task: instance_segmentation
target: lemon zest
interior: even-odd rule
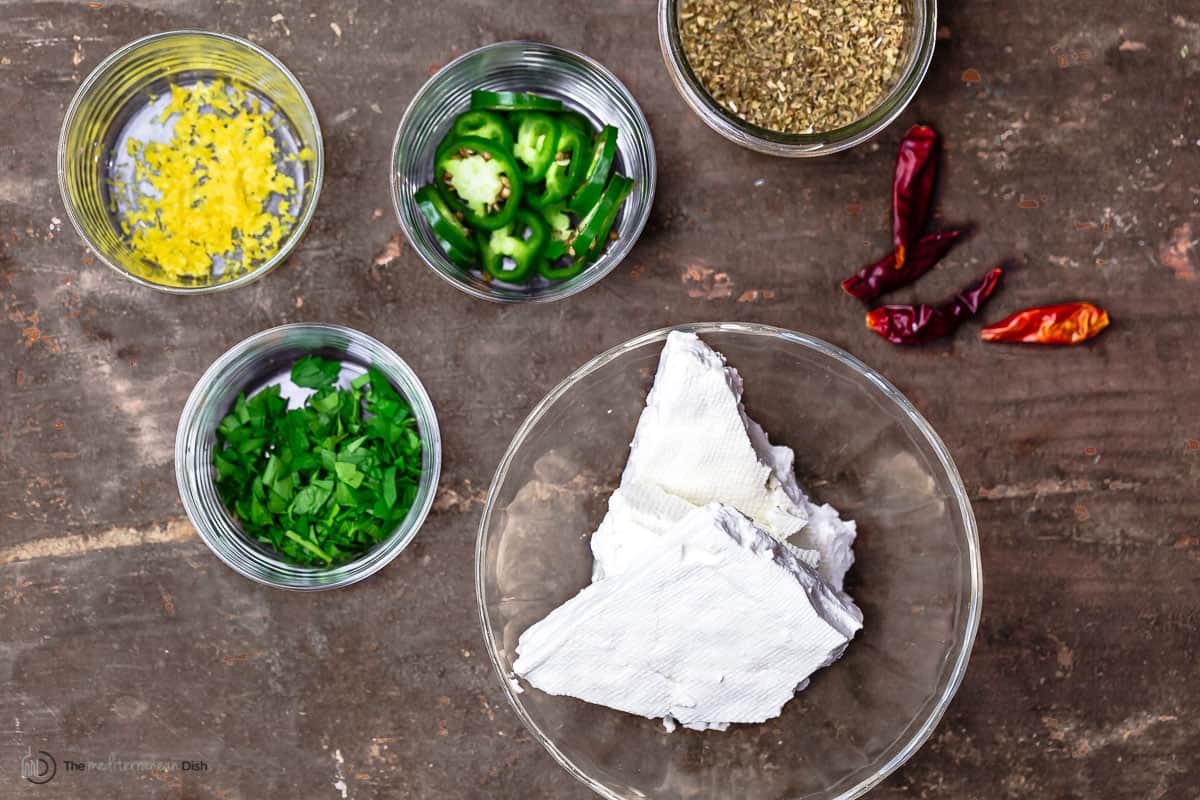
[[[129,140],[126,151],[134,158],[134,184],[152,189],[139,193],[136,206],[120,221],[134,248],[170,278],[209,278],[218,258],[223,265],[221,281],[243,273],[275,255],[296,222],[288,199],[296,194],[296,182],[277,166],[283,161],[270,123],[275,112],[263,113],[260,102],[235,85],[219,80],[187,86],[171,85],[170,99],[156,119],[163,124],[174,117],[171,140],[164,142]],[[304,147],[299,159],[312,159]]]

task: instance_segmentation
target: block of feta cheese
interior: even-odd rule
[[[645,408],[639,420],[619,488],[610,499],[609,512],[591,539],[595,581],[620,573],[642,556],[649,541],[695,508],[711,502],[727,503],[749,516],[768,533],[799,548],[793,555],[818,566],[825,579],[840,592],[845,572],[853,561],[854,522],[843,522],[831,506],[815,506],[797,484],[794,473],[794,453],[789,447],[772,445],[764,429],[747,415],[742,404],[742,381],[736,369],[726,365],[724,358],[693,334],[679,331],[669,333]]]
[[[817,505],[805,497],[804,506],[808,519],[803,529],[789,539],[790,543],[799,548],[819,553],[818,571],[825,580],[838,591],[843,591],[844,577],[854,562],[853,545],[856,538],[856,523],[852,520],[843,520],[836,509],[830,504]]]
[[[774,717],[814,671],[835,661],[862,624],[862,614],[849,598],[833,588],[788,547],[734,508],[716,503],[696,508],[656,538],[657,545],[620,574],[593,583],[521,634],[513,671],[544,692],[568,696],[695,729],[723,729],[731,723],[758,723]]]
[[[594,580],[623,573],[628,567],[640,563],[660,546],[659,538],[699,506],[669,493],[652,483],[635,482],[619,487],[610,497],[608,511],[591,540],[594,558],[593,573]],[[795,556],[819,571],[821,557],[819,550],[791,547]]]

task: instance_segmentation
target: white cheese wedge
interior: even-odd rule
[[[687,515],[700,507],[648,483],[634,483],[619,487],[610,497],[608,512],[590,541],[594,556],[593,581],[625,572],[628,568],[642,562],[660,546],[659,539]],[[796,547],[789,544],[795,556],[816,570],[822,561],[819,550]]]
[[[574,697],[642,716],[676,721],[693,729],[724,729],[730,723],[758,723],[774,717],[814,671],[835,661],[862,624],[861,612],[846,595],[835,591],[789,548],[731,507],[713,504],[692,510],[681,521],[654,539],[657,545],[621,574],[593,583],[521,634],[513,671],[544,692]]]
[[[819,572],[837,591],[843,591],[844,577],[854,562],[853,545],[856,538],[856,523],[851,520],[842,520],[838,511],[830,504],[816,505],[796,482],[794,471],[795,452],[789,447],[771,445],[764,429],[743,413],[749,434],[758,452],[763,455],[775,475],[779,476],[789,497],[798,497],[806,519],[804,526],[789,538],[789,542],[803,551],[819,553]]]
[[[690,333],[675,331],[668,336],[645,408],[639,420],[621,484],[647,482],[698,506],[717,499],[741,510],[780,539],[798,531],[806,520],[799,496],[794,495],[795,483],[788,474],[777,474],[765,457],[774,456],[763,430],[749,421],[742,406],[742,381],[736,370],[725,365],[724,358]],[[752,424],[758,435],[751,437]]]
[[[800,549],[819,552],[818,573],[837,591],[843,591],[844,577],[854,562],[853,544],[856,538],[856,523],[852,520],[843,520],[836,509],[829,504],[817,505],[806,497],[803,504],[809,519],[803,529],[789,539],[790,543]]]
[[[723,357],[700,340],[695,334],[676,331],[669,334],[645,408],[639,420],[620,486],[610,499],[609,513],[590,539],[594,557],[594,581],[622,573],[652,545],[646,538],[660,534],[695,508],[714,501],[733,505],[778,539],[791,540],[799,549],[793,554],[814,566],[819,560],[823,576],[840,592],[846,568],[853,562],[854,523],[842,523],[833,507],[816,507],[795,482],[793,450],[771,444],[765,430],[747,415],[742,404],[742,381],[736,369],[727,366]],[[810,514],[821,512],[820,530],[805,531]],[[830,522],[826,508],[834,514]]]

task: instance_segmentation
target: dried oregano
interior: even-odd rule
[[[867,114],[893,86],[909,40],[912,16],[908,0],[681,0],[679,14],[681,38],[687,62],[714,99],[738,116],[761,127],[788,133],[825,132],[851,123]]]

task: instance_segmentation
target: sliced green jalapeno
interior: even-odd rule
[[[596,137],[593,147],[591,160],[581,185],[575,192],[569,203],[569,208],[579,216],[586,215],[600,199],[606,185],[616,157],[618,130],[612,126],[605,126]]]
[[[521,114],[513,148],[513,155],[520,168],[522,180],[527,184],[543,180],[556,156],[556,148],[561,127],[557,120],[548,114],[537,112]]]
[[[502,91],[496,92],[481,90],[474,90],[471,96],[471,110],[508,111],[535,111],[558,112],[562,110],[563,106],[560,100],[529,93]]]
[[[537,267],[538,259],[547,237],[547,225],[539,215],[522,208],[516,214],[514,219],[502,228],[485,233],[477,232],[476,236],[482,267],[487,274],[499,280],[512,283],[523,283],[529,280]],[[506,266],[506,258],[511,262],[512,266]]]
[[[434,185],[430,184],[422,187],[415,193],[414,198],[421,213],[428,223],[439,245],[452,261],[461,266],[468,266],[474,263],[478,248],[472,238],[471,231],[460,221],[441,195],[436,190]]]
[[[484,110],[467,111],[457,117],[451,130],[451,136],[455,138],[474,137],[495,141],[511,151],[513,143],[512,134],[505,120],[498,114]]]
[[[586,264],[601,253],[621,206],[632,189],[633,181],[625,176],[614,175],[603,192],[601,199],[580,222],[569,251],[574,261]]]
[[[538,261],[537,272],[547,279],[553,281],[561,281],[566,280],[582,273],[587,266],[587,262],[568,261],[561,265],[550,259],[543,258]]]
[[[548,232],[547,241],[543,247],[542,256],[545,260],[553,261],[565,255],[567,250],[568,243],[574,233],[570,215],[566,208],[565,203],[560,202],[543,208],[539,212],[547,225]]]
[[[471,227],[494,230],[502,227],[512,220],[518,209],[523,189],[519,168],[506,149],[495,142],[475,137],[450,138],[439,147],[435,160],[436,184],[442,196],[452,208],[463,213],[465,222]]]
[[[439,245],[450,261],[454,264],[464,269],[472,269],[478,267],[478,259],[476,255],[467,253],[451,243],[437,236]]]
[[[525,195],[525,199],[528,205],[539,210],[565,199],[582,184],[589,161],[589,142],[578,130],[567,125],[560,125],[553,159],[544,177],[544,184],[540,187],[533,185],[528,186]]]
[[[564,107],[558,99],[523,92],[475,90],[471,96],[471,110],[458,115],[434,155],[434,185],[421,188],[414,197],[439,246],[453,264],[466,268],[482,268],[487,278],[521,285],[537,274],[552,282],[578,277],[604,251],[620,211],[633,188],[633,180],[615,173],[620,157],[618,128],[608,125],[598,131],[586,114]]]

